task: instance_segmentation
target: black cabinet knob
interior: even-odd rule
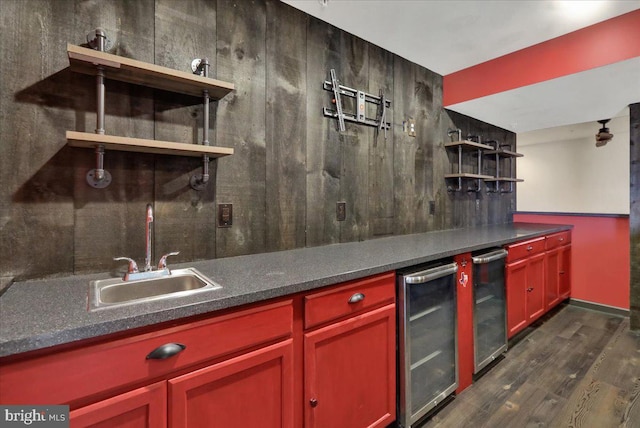
[[[318,407],[317,406],[318,404],[318,400],[316,398],[312,398],[311,400],[310,398],[310,404],[312,408]]]

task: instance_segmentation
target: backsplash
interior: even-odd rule
[[[509,222],[515,209],[515,194],[448,192],[444,178],[455,161],[444,148],[449,128],[515,145],[513,133],[442,108],[442,76],[274,0],[211,1],[207,0],[68,0],[4,0],[0,2],[1,27],[0,98],[0,280],[19,279],[120,270],[113,256],[144,259],[144,220],[146,203],[152,203],[155,211],[154,234],[155,262],[161,253],[180,251],[172,263],[373,239],[377,237]],[[188,179],[201,171],[201,159],[148,154],[106,151],[104,165],[114,179],[106,190],[88,187],[84,175],[95,166],[94,151],[66,146],[65,130],[92,132],[95,128],[95,78],[69,71],[66,44],[82,44],[96,27],[103,27],[114,44],[111,53],[188,72],[193,58],[209,58],[211,77],[235,84],[236,90],[210,106],[210,144],[234,148],[235,154],[211,162],[212,179],[204,191],[191,190]],[[199,144],[202,138],[202,105],[182,102],[181,96],[109,80],[106,84],[106,134]],[[343,85],[375,94],[381,89],[392,102],[387,117],[392,126],[386,135],[369,126],[347,123],[345,132],[338,132],[336,120],[322,116],[322,107],[331,107],[332,94],[321,87],[332,68]],[[217,204],[233,203],[233,226],[217,228]],[[336,221],[336,202],[345,202],[346,220]],[[408,136],[402,124],[415,119],[416,137]]]

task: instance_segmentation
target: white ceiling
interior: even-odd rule
[[[440,74],[445,75],[640,8],[640,0],[594,1],[521,0],[517,1],[469,0],[281,0],[303,11]],[[640,102],[640,59],[631,60],[454,105],[448,108],[515,132],[521,132],[595,120],[615,116],[629,103]]]

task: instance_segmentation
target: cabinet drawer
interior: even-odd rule
[[[507,246],[508,254],[506,262],[509,263],[541,252],[545,250],[545,237],[541,237],[530,240],[510,245]]]
[[[307,295],[304,300],[304,316],[306,329],[374,307],[395,302],[395,273],[388,273],[346,283],[330,290]]]
[[[0,383],[0,395],[4,404],[34,403],[68,404],[74,401],[159,377],[196,364],[291,335],[293,320],[292,300],[244,310],[183,325],[161,329],[157,331],[114,340],[4,365],[1,370]],[[160,346],[172,343],[186,345],[185,350],[165,359],[147,359],[148,354]]]
[[[571,231],[566,231],[564,232],[557,233],[550,235],[548,235],[545,240],[545,246],[546,250],[548,250],[559,247],[559,246],[566,245],[571,243]]]

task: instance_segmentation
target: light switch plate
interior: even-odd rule
[[[337,202],[336,207],[336,217],[337,221],[345,221],[346,219],[346,202],[340,201],[342,202]]]
[[[218,204],[218,227],[222,228],[225,227],[231,227],[232,225],[233,213],[232,204],[228,203],[223,204]]]

